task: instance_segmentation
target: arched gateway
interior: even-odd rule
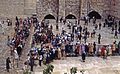
[[[70,14],[65,17],[67,19],[77,19],[74,15]]]
[[[72,15],[74,14],[70,14],[66,16],[65,19],[70,22],[74,23],[72,24],[76,23],[77,19],[76,16]]]
[[[56,23],[56,19],[53,15],[49,14],[45,16],[44,19],[45,22],[51,24],[55,24]]]
[[[55,17],[53,15],[49,14],[45,16],[44,19],[55,19]]]
[[[97,19],[101,19],[101,15],[97,12],[95,11],[93,11],[91,12],[87,15],[91,18],[95,17]]]

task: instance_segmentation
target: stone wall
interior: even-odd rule
[[[61,17],[65,17],[66,16],[65,13],[65,0],[59,0],[59,20]]]
[[[45,16],[49,14],[53,15],[57,20],[57,16],[59,15],[58,19],[59,18],[60,20],[61,17],[65,17],[70,14],[72,14],[76,16],[77,19],[80,15],[80,2],[79,1],[81,0],[50,0],[52,1],[46,0],[39,0],[41,1],[37,2],[37,13],[40,18],[40,19],[44,19]]]
[[[103,14],[104,6],[104,0],[91,0],[91,10],[95,10],[97,12],[103,17],[105,16],[103,15],[104,13]]]
[[[109,14],[119,19],[120,19],[120,0],[103,0],[102,4],[104,5],[100,8],[102,8],[101,11],[102,9],[102,14],[106,19],[108,14],[109,16]]]
[[[94,11],[98,12],[102,17],[105,17],[106,13],[105,15],[104,10],[105,10],[109,7],[104,7],[105,5],[105,0],[82,0],[81,9],[81,16],[85,16],[84,15],[86,16],[89,12]]]
[[[76,16],[77,20],[79,18],[80,14],[80,0],[65,0],[65,14],[66,16],[70,14],[74,14],[72,15]]]
[[[49,14],[53,15],[57,20],[57,16],[58,14],[60,19],[62,16],[65,17],[69,14],[73,14],[74,15],[78,18],[79,15],[80,17],[80,12],[82,16],[84,12],[84,15],[88,13],[93,10],[97,11],[101,16],[105,17],[109,14],[110,14],[118,18],[120,18],[120,0],[5,0],[0,0],[0,19],[1,17],[8,18],[6,17],[10,18],[14,18],[16,16],[23,17],[27,16],[31,16],[32,14],[37,13],[39,18],[42,19],[47,15]],[[89,6],[89,10],[87,10],[88,6]],[[88,5],[88,1],[89,1],[90,4]]]
[[[30,16],[31,14],[37,12],[35,11],[36,9],[36,0],[0,0],[0,17],[6,18],[6,17],[10,18],[14,18],[16,16],[23,17],[29,14]]]
[[[0,0],[0,16],[3,17],[13,17],[15,15],[23,15],[24,13],[24,0]]]
[[[38,18],[39,16],[40,20],[43,20],[46,15],[50,14],[54,16],[55,18],[56,19],[57,19],[57,15],[58,9],[59,5],[58,7],[59,3],[58,5],[58,0],[41,0],[37,2],[37,10]]]
[[[36,13],[36,6],[37,0],[25,0],[24,5],[24,15],[28,15],[29,16],[35,13]]]
[[[120,0],[111,0],[110,4],[111,2],[110,7],[111,12],[110,10],[109,14],[113,16],[114,16],[119,19],[120,19]]]

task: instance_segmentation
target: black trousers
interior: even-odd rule
[[[86,57],[85,53],[82,53],[82,60],[85,61],[85,57]]]
[[[33,66],[31,66],[31,71],[33,71]]]
[[[6,68],[7,72],[9,72],[9,69],[11,68]]]
[[[39,60],[39,66],[41,66],[41,64],[42,60]]]
[[[100,44],[100,39],[98,39],[98,44]]]

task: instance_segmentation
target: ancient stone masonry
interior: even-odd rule
[[[111,15],[117,17],[115,18],[120,18],[120,0],[111,0],[109,6],[109,11],[110,9],[109,14]]]
[[[9,17],[11,18],[17,16],[23,17],[25,16],[29,16],[35,13],[37,13],[37,14],[40,19],[44,19],[45,16],[49,14],[53,15],[55,18],[55,19],[63,17],[65,17],[70,14],[74,15],[74,17],[75,15],[77,19],[78,18],[83,15],[87,15],[89,12],[94,11],[98,12],[102,17],[106,17],[109,13],[110,14],[118,18],[120,18],[120,0],[0,0],[0,17]]]
[[[17,15],[23,15],[24,13],[24,0],[0,0],[0,16],[3,17],[11,17]]]
[[[78,18],[79,18],[80,14],[80,10],[79,12],[80,8],[80,0],[65,0],[65,14],[66,16],[70,14],[72,14]]]
[[[120,17],[120,0],[106,0],[102,1],[104,2],[104,9],[103,10],[104,16],[109,15],[109,14],[119,19]]]
[[[49,14],[53,15],[56,19],[57,15],[57,11],[58,5],[57,7],[58,3],[58,0],[40,0],[37,4],[37,10],[38,16],[42,19],[44,19],[45,16]]]
[[[31,15],[35,13],[36,13],[36,2],[38,1],[34,0],[24,0],[24,8],[23,6],[24,10],[24,15],[30,16]]]
[[[105,13],[103,12],[105,8],[106,9],[109,7],[104,8],[105,4],[104,1],[106,0],[82,0],[82,5],[81,3],[82,6],[81,15],[84,14],[85,15],[91,12],[91,11],[95,11],[99,13],[103,18],[105,16],[103,14]]]
[[[6,17],[10,18],[14,18],[16,16],[25,17],[26,15],[28,15],[26,16],[31,15],[36,12],[36,0],[0,0],[0,17],[5,17],[6,19]]]

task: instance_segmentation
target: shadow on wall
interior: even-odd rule
[[[97,12],[95,11],[90,12],[88,15],[90,18],[90,19],[94,17],[97,19],[101,19],[101,15]]]

